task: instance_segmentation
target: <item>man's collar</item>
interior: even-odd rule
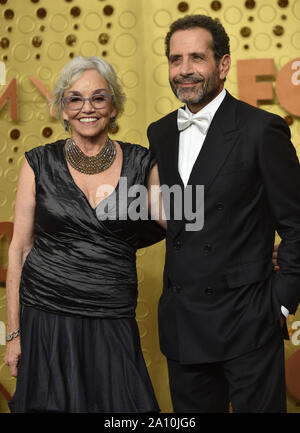
[[[197,111],[203,113],[210,112],[213,117],[214,115],[224,99],[226,95],[226,91],[224,87],[221,92],[211,101],[205,106],[204,106],[201,110]],[[185,110],[192,115],[195,114],[190,111],[187,105],[185,105]]]

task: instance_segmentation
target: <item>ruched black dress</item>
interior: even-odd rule
[[[9,405],[12,412],[150,412],[159,410],[141,350],[138,330],[135,318],[137,295],[136,250],[162,239],[165,234],[154,221],[133,221],[128,218],[128,210],[134,199],[126,194],[132,185],[146,185],[148,173],[154,162],[148,150],[141,146],[119,142],[123,153],[123,163],[119,183],[113,193],[93,209],[84,194],[74,182],[67,165],[64,153],[64,139],[54,143],[35,148],[25,154],[27,159],[35,174],[36,188],[36,206],[34,226],[34,244],[24,263],[20,287],[20,300],[21,356],[15,393]],[[112,209],[115,217],[111,217]]]

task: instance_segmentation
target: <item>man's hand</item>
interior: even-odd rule
[[[280,327],[283,328],[286,318],[285,317],[283,314],[281,314],[279,319],[280,323]]]

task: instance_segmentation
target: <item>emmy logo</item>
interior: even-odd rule
[[[0,85],[5,85],[6,83],[6,68],[5,64],[1,61],[0,62]]]

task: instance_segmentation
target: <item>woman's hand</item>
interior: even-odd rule
[[[272,258],[273,265],[274,267],[274,271],[278,271],[280,269],[277,262],[278,250],[279,245],[274,245],[273,253]]]
[[[21,337],[17,337],[7,343],[6,354],[5,352],[4,362],[6,365],[10,367],[10,372],[11,376],[16,377],[17,377],[19,360],[21,355],[20,338]]]

